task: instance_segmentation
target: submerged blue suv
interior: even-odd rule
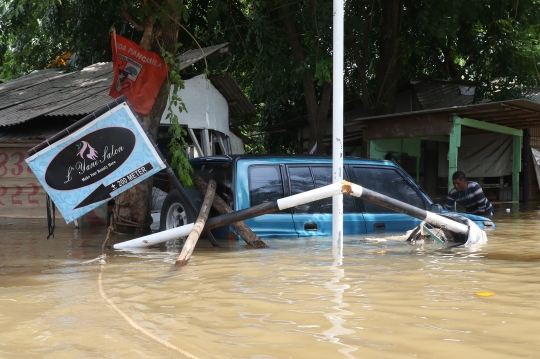
[[[202,157],[190,160],[195,173],[206,181],[215,180],[217,184],[216,194],[226,201],[233,210],[239,210],[324,186],[332,183],[332,158],[328,156],[298,155],[241,155],[225,156]],[[408,204],[433,212],[440,213],[442,208],[433,202],[406,172],[393,162],[352,157],[345,157],[344,162],[344,179]],[[275,213],[267,214],[244,221],[259,237],[332,236],[332,198],[327,198]],[[361,199],[345,195],[343,199],[344,203],[344,235],[361,235],[385,232],[404,232],[413,228],[419,224],[420,220]],[[171,191],[163,202],[160,220],[160,230],[169,229],[185,224],[194,222],[198,214],[193,208],[199,209],[202,203],[203,195],[195,189],[186,189],[185,192],[194,206],[185,203],[187,198],[177,190]],[[490,219],[474,215],[459,213],[469,218],[482,228],[494,225]],[[234,230],[228,225],[212,231],[215,238],[227,238]]]

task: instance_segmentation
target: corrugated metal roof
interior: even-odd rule
[[[540,89],[532,89],[525,95],[525,99],[538,103],[540,103]]]
[[[254,115],[257,113],[255,108],[251,102],[247,98],[232,76],[226,72],[221,74],[210,75],[209,79],[215,88],[222,93],[229,105],[229,113],[232,115]]]
[[[390,119],[403,119],[401,120],[426,118],[429,122],[429,117],[437,114],[452,115],[456,115],[464,118],[468,118],[518,129],[523,129],[536,127],[540,127],[540,104],[526,99],[517,99],[502,101],[451,107],[400,113],[377,116],[358,118],[355,122],[359,124],[368,124],[370,120],[380,121]]]
[[[0,126],[11,126],[41,116],[67,116],[80,117],[90,113],[113,100],[108,94],[113,79],[112,62],[95,64],[76,72],[68,73],[57,70],[42,70],[0,85]],[[255,109],[235,82],[231,75],[227,74],[222,76],[218,75],[212,82],[229,103],[231,114],[256,114]],[[200,49],[189,50],[179,56],[182,62],[183,69],[204,58],[203,53],[208,56],[225,51],[228,43],[221,44]]]
[[[50,69],[38,71],[16,79],[10,81],[5,83],[0,83],[0,93],[5,92],[12,90],[16,88],[24,88],[30,85],[35,85],[35,83],[40,82],[46,75],[53,76],[61,76],[62,72],[57,70]]]
[[[45,116],[72,116],[83,117],[88,114],[94,111],[98,108],[103,107],[114,99],[108,95],[110,85],[108,84],[106,88],[99,92],[87,97],[85,97],[64,107],[60,108],[49,113]]]
[[[228,43],[221,43],[223,44],[215,45],[211,46],[202,48],[203,49],[198,48],[186,51],[179,55],[178,58],[180,61],[180,70],[184,69],[203,59],[204,57],[208,57],[216,54],[216,52],[223,53],[228,52],[228,46],[227,48]]]
[[[43,70],[0,85],[0,109],[7,108],[36,98],[40,96],[56,82],[60,78],[67,75],[60,71]]]
[[[422,81],[415,84],[414,87],[415,92],[424,110],[440,108],[445,108],[457,106],[463,106],[472,104],[474,99],[474,92],[470,95],[464,95],[462,94],[458,84],[453,82],[435,81]]]
[[[7,126],[24,122],[43,115],[77,115],[90,113],[102,104],[98,102],[105,93],[108,103],[113,99],[107,95],[112,81],[112,63],[99,63],[87,67],[80,71],[69,73],[64,73],[60,71],[52,72],[47,70],[29,75],[32,79],[30,82],[26,79],[17,82],[19,86],[14,85],[9,82],[0,86],[0,126]],[[82,110],[80,104],[89,102],[93,101],[94,107],[88,111]],[[66,111],[69,106],[70,110]]]

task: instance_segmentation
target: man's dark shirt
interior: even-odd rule
[[[466,191],[460,192],[453,188],[449,193],[444,206],[446,209],[453,210],[455,201],[459,203],[465,208],[466,212],[479,215],[489,215],[494,213],[494,208],[484,195],[481,187],[478,183],[471,181],[467,181],[467,186]]]

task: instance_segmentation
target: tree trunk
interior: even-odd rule
[[[312,73],[306,71],[302,76],[302,83],[304,92],[309,128],[309,135],[308,152],[317,142],[317,153],[321,154],[326,152],[323,141],[326,134],[326,122],[330,105],[332,84],[325,82],[322,89],[322,93],[320,103],[317,98],[316,87]],[[300,64],[304,62],[305,58],[297,33],[296,27],[290,15],[289,5],[283,0],[281,3],[281,14],[286,36],[289,43],[294,61]]]
[[[396,99],[397,95],[397,85],[399,78],[398,60],[400,53],[399,31],[401,23],[401,0],[381,0],[382,23],[380,27],[381,31],[380,40],[380,58],[378,63],[377,72],[376,114],[382,115],[395,112]]]
[[[346,48],[352,55],[356,68],[349,69],[351,77],[355,72],[358,79],[358,86],[354,89],[362,102],[366,116],[373,116],[374,102],[373,91],[371,90],[369,82],[371,77],[367,75],[370,73],[372,44],[372,36],[374,23],[377,16],[376,12],[373,8],[373,3],[364,1],[352,2],[347,2],[345,11],[349,10],[358,12],[363,20],[360,27],[356,33],[350,25],[346,29],[346,36],[345,40]]]
[[[113,219],[114,230],[118,233],[134,233],[140,235],[150,233],[152,194],[153,179],[149,178],[120,194],[115,199],[115,203]],[[161,54],[161,45],[170,53],[176,54],[175,46],[178,40],[179,18],[174,14],[169,14],[175,21],[171,19],[168,23],[164,24],[157,21],[152,21],[147,17],[143,22],[144,29],[142,38],[140,44],[142,48]],[[168,78],[164,81],[149,116],[141,116],[143,125],[149,133],[152,139],[156,139],[162,115],[166,109],[169,91],[171,85]],[[168,2],[161,0],[155,2],[160,4]]]

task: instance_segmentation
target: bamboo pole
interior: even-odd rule
[[[178,267],[185,266],[189,260],[191,255],[198,240],[203,230],[214,198],[216,187],[216,181],[211,180],[207,186],[205,197],[199,214],[197,219],[189,235],[185,242],[181,252],[177,260],[174,265],[174,267]]]
[[[238,221],[230,224],[238,233],[245,242],[249,245],[255,248],[266,248],[268,247],[265,242],[260,239],[243,221]],[[221,214],[233,213],[234,212],[220,196],[215,195],[211,206]],[[191,176],[193,182],[198,189],[204,194],[206,193],[207,189],[207,184],[201,177],[194,173],[192,173]]]

